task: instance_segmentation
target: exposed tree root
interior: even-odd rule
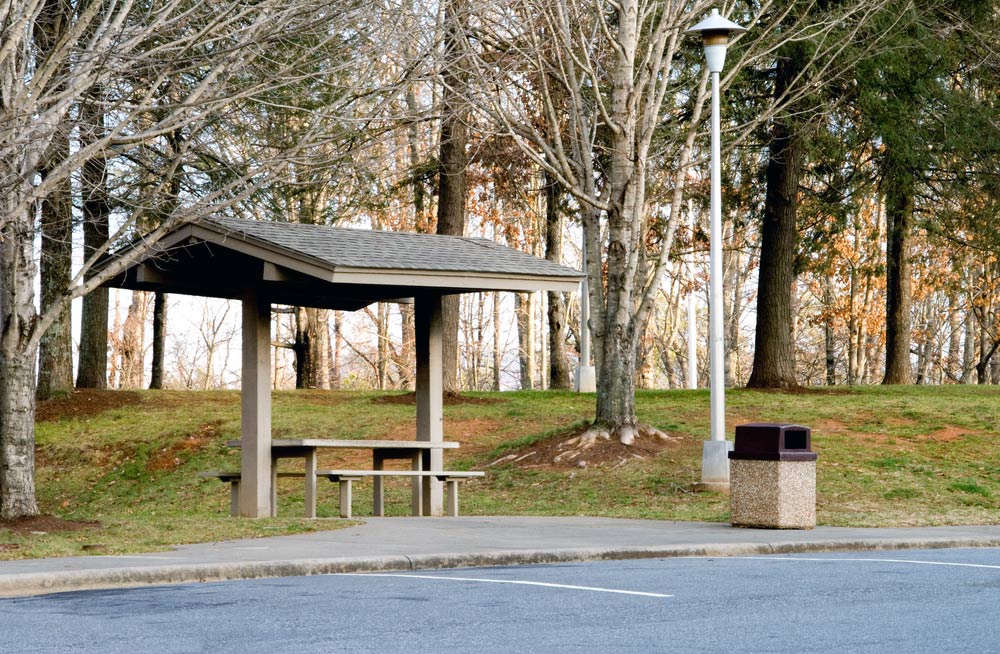
[[[671,441],[676,439],[648,424],[638,424],[636,425],[625,425],[613,430],[609,430],[599,426],[592,426],[579,436],[564,441],[561,446],[562,452],[553,458],[553,463],[567,463],[576,460],[585,462],[581,457],[585,454],[587,450],[602,442],[616,440],[626,446],[633,446],[638,438],[653,439],[664,441]],[[632,458],[644,458],[640,455],[633,454]]]
[[[637,437],[658,439],[666,441],[675,440],[674,438],[648,424],[640,423],[635,425],[624,425],[610,431],[600,426],[593,426],[575,439],[570,439],[566,444],[571,444],[576,440],[584,448],[589,447],[600,440],[608,440],[615,438],[624,445],[633,445]]]
[[[645,423],[616,429],[597,426],[583,427],[580,431],[565,433],[560,437],[547,438],[507,454],[490,463],[489,466],[510,465],[525,468],[537,468],[551,466],[577,468],[601,468],[607,470],[618,468],[640,460],[655,457],[659,452],[680,440]]]

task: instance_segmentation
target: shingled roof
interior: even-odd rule
[[[238,298],[248,283],[258,283],[278,303],[354,310],[375,301],[411,297],[422,292],[450,293],[495,290],[524,291],[547,290],[573,291],[583,276],[579,271],[479,238],[341,228],[328,226],[215,218],[181,226],[163,238],[152,253],[106,284],[115,287],[230,298]]]
[[[310,257],[335,268],[493,273],[579,278],[579,272],[482,238],[342,228],[328,226],[225,219],[207,220],[230,231],[232,237],[266,243],[304,257]]]

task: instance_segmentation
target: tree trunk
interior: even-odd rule
[[[977,379],[977,384],[983,385],[990,383],[991,363],[997,350],[1000,345],[1000,340],[996,340],[991,336],[984,320],[980,321],[979,340],[979,359],[976,365]]]
[[[119,382],[118,387],[122,389],[131,389],[142,388],[143,380],[145,340],[145,325],[148,301],[145,293],[140,291],[133,291],[132,298],[122,330],[120,349]]]
[[[331,383],[332,389],[341,390],[342,374],[342,362],[341,355],[343,346],[342,323],[342,311],[334,311],[333,340],[332,356]]]
[[[723,275],[724,283],[723,306],[723,325],[724,339],[723,362],[725,386],[730,388],[736,386],[739,373],[740,331],[739,327],[743,309],[742,301],[743,295],[744,269],[743,256],[740,248],[723,246]],[[723,229],[723,243],[734,244],[734,230],[731,223]]]
[[[915,192],[913,174],[896,161],[891,150],[886,155],[886,168],[883,178],[883,183],[886,211],[887,238],[886,257],[886,330],[885,373],[882,384],[911,384],[910,346],[911,336],[910,320],[911,300],[910,255]]]
[[[501,318],[500,305],[500,296],[499,292],[492,292],[493,326],[493,391],[501,391],[502,354],[500,339],[500,322]]]
[[[165,293],[156,292],[154,296],[151,377],[149,388],[155,390],[163,389],[164,379],[164,366],[167,324],[167,297]]]
[[[322,309],[297,307],[293,311],[295,327],[292,348],[295,359],[295,385],[297,389],[315,388],[330,389],[330,360],[328,326],[328,312]]]
[[[415,325],[414,306],[410,304],[398,304],[400,314],[402,331],[402,343],[397,363],[400,380],[400,388],[410,390],[415,390],[414,372],[415,368]]]
[[[653,337],[653,331],[648,324],[643,326],[641,337],[638,342],[636,373],[636,387],[640,389],[650,389],[654,388],[655,378],[655,370],[654,366],[656,362],[655,348],[656,344]]]
[[[477,307],[476,310],[476,335],[475,350],[476,390],[485,390],[487,387],[487,379],[488,367],[486,361],[486,353],[485,349],[486,343],[487,323],[487,311],[486,307],[487,299],[487,292],[476,293],[475,299]]]
[[[31,221],[27,215],[13,215],[8,211],[3,214],[8,219],[0,233],[0,519],[9,519],[38,514],[34,482],[34,450],[35,370],[37,347],[32,344],[31,338],[37,316],[34,305],[34,262],[32,256],[33,233]]]
[[[797,209],[799,182],[804,160],[804,147],[799,133],[788,118],[775,119],[769,149],[761,242],[754,358],[751,374],[747,386],[751,388],[796,388],[794,344],[792,338],[792,286],[794,282],[794,261],[797,245]],[[788,85],[799,73],[799,62],[781,57],[778,61],[774,94],[777,98],[785,93]]]
[[[389,364],[390,362],[388,306],[385,302],[378,302],[376,312],[376,328],[377,350],[376,368],[377,374],[377,386],[378,390],[387,390],[389,387]]]
[[[937,324],[933,316],[934,308],[927,305],[929,300],[924,302],[919,314],[919,324],[922,326],[917,344],[917,361],[916,384],[924,385],[933,383],[932,374],[932,367],[937,357],[935,343],[935,336],[938,330]]]
[[[825,306],[824,319],[824,330],[826,373],[826,385],[831,386],[836,385],[836,357],[835,346],[836,342],[835,338],[833,316],[833,307],[835,299],[832,277],[828,275],[824,281],[824,302]]]
[[[572,389],[572,382],[569,362],[566,350],[566,300],[561,292],[549,292],[547,296],[548,304],[549,387],[553,389]],[[562,264],[562,243],[563,219],[559,204],[560,200],[560,189],[556,181],[546,174],[545,179],[546,221],[545,258],[557,264]]]
[[[99,288],[83,297],[81,319],[77,387],[105,389],[108,384],[108,331],[109,289]],[[82,193],[83,234],[83,256],[86,261],[109,239],[109,216],[111,212],[105,187],[106,161],[103,157],[97,157],[84,162],[80,177]],[[81,143],[85,145],[102,137],[104,130],[104,119],[95,101],[81,105]]]
[[[326,390],[330,389],[330,367],[329,310],[318,308],[307,308],[307,312],[311,314],[310,324],[311,336],[310,343],[311,351],[310,360],[313,364],[310,379],[311,387]]]
[[[444,60],[441,72],[442,82],[438,203],[436,234],[463,236],[466,216],[466,181],[468,129],[466,123],[466,111],[462,103],[462,86],[465,81],[456,60],[463,47],[465,11],[463,0],[448,0],[445,6]],[[442,302],[443,355],[443,387],[446,392],[459,392],[458,365],[458,337],[459,307],[457,295],[445,295]]]
[[[608,431],[625,444],[632,444],[638,429],[635,407],[635,382],[638,345],[636,327],[644,323],[643,317],[632,312],[636,278],[629,274],[632,255],[626,245],[628,239],[627,230],[642,205],[643,189],[633,187],[644,179],[645,171],[633,169],[633,179],[621,182],[623,203],[613,207],[608,219],[608,234],[606,300],[602,303],[592,301],[591,306],[602,307],[601,320],[594,331],[597,377],[597,401],[594,427]],[[591,284],[591,294],[595,296],[595,287]]]
[[[531,326],[532,322],[530,314],[530,303],[526,294],[518,292],[515,296],[515,312],[517,321],[518,343],[518,353],[520,377],[520,386],[522,390],[534,390],[534,373],[531,354],[533,343]]]
[[[72,267],[72,185],[69,176],[59,176],[55,169],[70,156],[70,121],[62,113],[52,124],[49,142],[39,145],[44,151],[36,167],[42,182],[51,181],[51,174],[57,173],[55,186],[40,202],[41,223],[40,280],[40,310],[43,315],[56,310],[56,319],[41,337],[39,345],[37,398],[46,399],[56,393],[69,391],[73,388],[72,332],[69,302],[62,298],[69,285]],[[54,75],[52,91],[64,92],[70,71],[69,60],[59,52],[59,46],[69,28],[73,9],[72,4],[63,0],[45,0],[38,5],[31,36],[35,47],[36,64],[43,69],[49,65]],[[5,90],[4,99],[10,101],[9,91]],[[37,93],[45,94],[44,85]],[[9,19],[5,13],[5,28]],[[4,156],[13,156],[9,151]],[[4,125],[17,125],[13,122]]]
[[[41,202],[40,303],[40,311],[45,314],[54,308],[59,311],[59,316],[40,340],[37,399],[47,399],[58,393],[68,392],[73,389],[72,324],[68,301],[64,299],[71,280],[72,260],[72,189],[68,177],[56,190]],[[54,143],[55,152],[50,153],[49,161],[62,161],[68,154],[69,144],[66,136],[59,136]],[[42,179],[48,176],[48,169],[44,166],[41,172]]]
[[[866,320],[860,319],[858,325],[856,347],[858,351],[858,360],[857,373],[859,377],[859,383],[864,384],[870,383],[872,372],[871,362],[878,360],[878,341],[870,335]],[[864,290],[862,297],[861,307],[871,306],[875,292],[875,281],[872,272],[866,272],[864,278]]]
[[[38,514],[34,483],[34,415],[35,403],[32,397],[32,390],[35,384],[34,357],[19,351],[0,352],[0,436],[2,469],[0,467],[0,520]]]
[[[538,357],[537,366],[540,370],[537,380],[539,390],[545,390],[550,387],[548,373],[550,369],[549,350],[544,334],[547,334],[548,317],[548,310],[547,295],[538,294],[532,294],[533,303],[536,308],[532,315],[537,317],[537,323],[534,330],[538,337]]]
[[[948,332],[948,355],[946,361],[946,377],[954,381],[958,381],[962,374],[961,340],[962,332],[962,318],[957,293],[953,291],[949,295]]]
[[[601,372],[598,376],[597,398],[595,424],[612,433],[616,433],[630,445],[636,429],[635,406],[635,350],[634,337],[629,328],[615,331],[605,336],[601,342]]]
[[[976,361],[975,357],[976,345],[975,329],[976,323],[974,312],[971,308],[966,312],[964,324],[965,331],[963,347],[962,372],[959,383],[968,385],[971,381],[971,373],[975,366]]]
[[[634,98],[630,95],[635,80],[640,32],[638,2],[619,3],[615,11],[618,28],[617,35],[620,46],[611,65],[611,113],[621,124],[613,134],[609,151],[608,197],[613,199],[607,213],[606,275],[601,273],[600,222],[592,211],[583,211],[583,220],[587,244],[590,303],[592,314],[589,322],[593,332],[597,378],[597,396],[594,428],[606,431],[626,445],[633,444],[638,428],[635,407],[635,381],[637,350],[637,327],[645,323],[645,316],[639,310],[637,279],[639,236],[645,201],[647,151],[642,140],[637,138],[638,123],[635,119]]]
[[[294,337],[291,347],[295,361],[295,389],[308,389],[308,372],[311,367],[310,356],[311,351],[310,344],[310,333],[308,327],[308,316],[304,307],[294,307],[294,314],[295,324]]]

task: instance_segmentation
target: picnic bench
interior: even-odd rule
[[[485,477],[485,473],[477,471],[425,471],[403,470],[322,470],[315,473],[315,477],[322,477],[339,484],[339,515],[344,518],[352,518],[352,483],[367,478],[378,480],[388,477],[433,478],[447,484],[447,515],[454,517],[458,517],[458,483],[469,479]],[[204,478],[215,478],[230,484],[231,502],[231,514],[237,517],[239,513],[238,501],[241,473],[237,471],[210,471],[199,473]],[[384,504],[383,493],[373,493],[373,516],[384,516]],[[306,477],[304,472],[278,472],[276,477]],[[272,484],[272,517],[276,517],[276,484]],[[314,514],[305,517],[315,518]]]
[[[316,472],[317,477],[324,477],[333,482],[340,482],[340,516],[346,518],[351,518],[352,496],[352,483],[369,477],[376,481],[389,477],[434,478],[447,484],[447,515],[454,517],[458,517],[458,483],[469,479],[485,477],[485,473],[477,471],[429,471],[407,470],[325,470]],[[373,516],[384,516],[384,499],[381,490],[373,495]]]
[[[447,507],[449,515],[458,515],[458,482],[485,475],[481,472],[431,470],[431,451],[458,448],[459,443],[442,441],[348,440],[326,439],[274,439],[271,444],[272,468],[271,516],[277,516],[276,482],[279,477],[304,477],[305,518],[316,517],[316,478],[321,477],[340,484],[341,515],[349,518],[351,514],[352,483],[367,478],[373,478],[373,515],[384,516],[384,479],[390,477],[407,477],[413,479],[412,515],[423,515],[423,497],[422,486],[425,481],[436,480],[447,484]],[[317,470],[317,453],[319,449],[355,449],[372,450],[372,470]],[[241,475],[237,472],[211,471],[200,476],[216,478],[231,484],[231,509],[234,516],[238,514],[239,487]],[[280,458],[303,458],[303,472],[277,472],[277,463]],[[410,470],[385,470],[384,462],[395,459],[410,460]],[[227,441],[229,447],[241,447],[241,441]]]
[[[199,473],[199,477],[210,478],[217,478],[221,481],[230,483],[231,515],[235,517],[239,516],[239,493],[241,473],[237,471],[232,472],[220,471],[208,471]],[[277,495],[277,485],[272,479],[272,495],[271,499],[272,511],[271,517],[276,517]],[[304,477],[305,473],[295,472],[277,472],[275,477]]]

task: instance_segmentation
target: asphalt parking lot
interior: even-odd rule
[[[364,574],[344,574],[78,592],[0,600],[1,652],[269,652],[407,652],[443,649],[461,652],[936,652],[995,652],[1000,636],[1000,548],[971,548],[883,552],[821,553],[768,556],[680,558]]]

